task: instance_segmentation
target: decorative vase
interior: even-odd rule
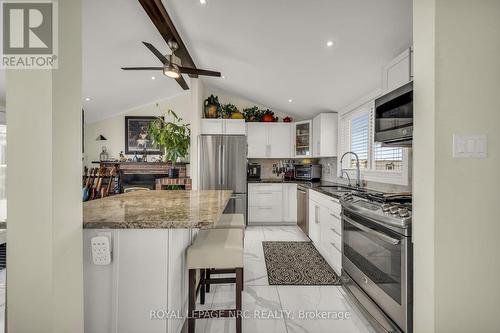
[[[263,116],[262,119],[263,122],[274,122],[274,117],[272,115],[268,114],[267,114]]]
[[[179,169],[177,168],[173,168],[173,167],[168,170],[168,178],[178,178],[179,176]]]
[[[217,118],[217,112],[219,105],[218,97],[211,95],[211,96],[207,98],[204,102],[204,114],[205,118]]]
[[[107,161],[109,159],[109,155],[108,155],[106,146],[102,146],[102,152],[100,154],[100,161]]]

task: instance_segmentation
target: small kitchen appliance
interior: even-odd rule
[[[319,180],[321,179],[322,167],[321,165],[311,164],[307,164],[309,165],[296,165],[295,168],[295,179],[300,180],[305,180],[310,181]]]
[[[260,165],[256,163],[248,163],[247,168],[247,179],[250,180],[260,180],[261,178],[261,165]]]

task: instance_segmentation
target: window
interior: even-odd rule
[[[365,113],[352,118],[350,121],[351,135],[350,151],[354,152],[358,155],[360,167],[364,169],[368,168],[369,142],[369,114]],[[356,161],[354,156],[351,156],[351,167],[356,167]]]
[[[395,147],[382,147],[381,143],[375,142],[374,145],[374,169],[376,170],[397,171],[401,171],[403,166],[403,149]]]
[[[406,185],[408,184],[408,153],[407,149],[396,147],[383,147],[381,143],[374,142],[374,102],[372,101],[356,109],[343,115],[340,122],[340,145],[342,153],[352,151],[358,155],[364,179],[375,181]],[[344,157],[343,166],[344,170],[352,170],[356,168],[356,161],[354,155]]]

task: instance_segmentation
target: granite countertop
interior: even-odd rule
[[[304,188],[311,189],[331,197],[339,199],[344,195],[351,191],[338,191],[330,187],[340,186],[345,187],[348,185],[338,183],[320,180],[321,181],[311,181],[295,180],[273,179],[262,179],[258,180],[248,180],[247,183],[295,183],[300,186]],[[365,188],[364,191],[377,192]],[[353,191],[356,191],[355,187],[350,189]],[[322,188],[323,186],[327,186],[327,188]]]
[[[137,191],[85,202],[83,206],[83,229],[157,229],[180,228],[209,228],[218,222],[233,191],[159,191]]]

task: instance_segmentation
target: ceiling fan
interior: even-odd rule
[[[172,51],[170,55],[165,56],[151,44],[147,42],[142,43],[160,60],[163,65],[162,67],[122,67],[123,70],[161,70],[165,76],[176,79],[184,90],[188,90],[189,88],[186,82],[182,78],[181,74],[188,74],[191,76],[198,75],[220,77],[221,72],[200,69],[181,66],[181,59],[175,56],[175,52],[179,47],[176,41],[170,39],[167,44]]]
[[[186,73],[192,78],[196,78],[201,75],[221,77],[219,72],[203,70],[198,69],[188,51],[165,7],[162,0],[137,0],[145,11],[158,31],[172,51],[171,55],[166,56],[162,54],[150,43],[142,42],[161,62],[163,67],[122,68],[125,70],[162,70],[165,75],[175,79],[180,86],[187,91],[189,87],[181,74]],[[186,65],[190,67],[185,67],[180,64]]]

